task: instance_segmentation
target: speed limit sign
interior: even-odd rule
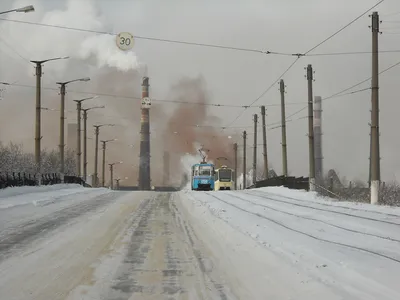
[[[116,38],[116,43],[120,50],[126,51],[132,49],[134,44],[134,39],[133,35],[127,32],[122,32],[118,34]]]

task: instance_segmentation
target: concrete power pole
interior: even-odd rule
[[[113,179],[114,181],[113,176],[113,168],[114,164],[109,164],[110,168],[110,187],[113,191]]]
[[[268,160],[267,149],[267,145],[266,126],[266,111],[265,106],[261,106],[262,125],[263,129],[263,148],[264,166],[264,179],[268,179],[269,175]]]
[[[234,149],[234,177],[235,175],[234,180],[234,187],[236,191],[237,189],[237,156],[238,144],[236,143],[235,142],[233,147]]]
[[[323,181],[323,164],[322,141],[322,98],[319,96],[315,96],[314,99],[314,134],[315,156],[315,165],[316,181],[317,185],[322,185]]]
[[[35,157],[36,171],[38,178],[38,184],[41,185],[41,137],[42,139],[41,132],[41,89],[42,67],[43,64],[50,61],[65,59],[67,59],[70,57],[55,57],[57,58],[52,58],[40,61],[34,60],[29,61],[34,64],[35,64],[36,68],[36,106],[35,129]]]
[[[280,80],[280,84],[281,104],[281,127],[282,135],[281,139],[282,149],[282,164],[283,176],[288,177],[287,152],[286,131],[286,126],[285,105],[285,87],[284,80]]]
[[[80,177],[81,175],[81,117],[82,101],[79,101],[75,100],[76,103],[77,101],[77,140],[76,159],[77,161],[76,162],[77,176]]]
[[[257,131],[258,115],[256,114],[254,114],[254,139],[253,158],[253,184],[255,185],[257,181]]]
[[[372,17],[372,23],[371,27],[372,31],[372,67],[371,102],[372,106],[371,113],[371,152],[370,156],[371,162],[371,182],[370,186],[371,204],[379,204],[380,176],[380,159],[379,130],[379,60],[378,37],[380,20],[379,22],[379,16],[377,12],[373,12]]]
[[[309,191],[315,191],[315,165],[314,142],[314,135],[313,112],[313,69],[310,63],[307,68],[308,93],[308,103],[309,135],[308,133],[309,139]]]
[[[246,142],[247,134],[245,130],[243,133],[243,189],[246,189]]]
[[[36,109],[35,132],[35,155],[36,173],[38,177],[38,185],[41,185],[41,88],[42,66],[42,62],[35,62],[36,66]]]
[[[94,187],[98,187],[98,152],[99,134],[99,128],[102,126],[100,125],[94,125],[95,129],[95,149],[94,168],[94,172],[93,177]]]
[[[65,139],[64,137],[65,131],[65,84],[61,84],[60,87],[61,100],[60,105],[60,139],[59,143],[60,159],[60,173],[61,183],[65,182],[64,181],[64,175],[65,169],[64,171],[65,163],[64,159]]]
[[[106,145],[107,141],[101,141],[102,143],[102,150],[103,154],[102,161],[102,187],[105,187],[105,163],[106,149]]]
[[[83,116],[84,126],[83,133],[84,131],[83,138],[83,179],[86,183],[87,179],[87,113],[89,109],[83,109]]]

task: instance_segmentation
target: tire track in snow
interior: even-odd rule
[[[20,250],[40,237],[53,231],[59,227],[66,224],[71,220],[75,219],[89,212],[111,203],[110,200],[115,200],[115,194],[111,192],[91,199],[86,202],[81,203],[59,210],[56,212],[37,221],[29,221],[26,223],[19,225],[17,229],[8,233],[0,242],[0,262],[11,255],[14,249]]]
[[[343,243],[333,241],[321,238],[293,228],[273,219],[260,214],[251,212],[236,205],[228,202],[210,193],[206,193],[207,195],[212,197],[226,204],[244,212],[254,215],[260,218],[265,219],[273,223],[286,229],[300,234],[319,241],[344,247],[364,252],[384,258],[395,262],[400,263],[399,259],[367,249]]]
[[[289,201],[281,200],[265,196],[257,195],[254,193],[243,193],[245,194],[261,198],[266,199],[277,202],[289,204],[295,206],[301,207],[308,208],[315,210],[328,212],[336,214],[348,216],[361,219],[373,221],[392,225],[399,226],[400,226],[400,223],[392,222],[374,218],[361,216],[343,212],[332,210],[320,208],[308,205],[294,203]],[[301,202],[305,202],[303,201],[298,199],[290,198],[283,196],[277,195],[275,196],[286,198],[297,201]],[[366,212],[372,213],[376,213],[375,212],[367,211],[366,209]],[[390,215],[383,213],[380,213],[388,216]],[[395,217],[399,218],[399,215]],[[321,204],[323,205],[327,205],[328,204]]]
[[[258,206],[262,207],[288,215],[308,220],[319,222],[324,224],[330,226],[347,231],[352,232],[363,235],[366,235],[378,238],[392,241],[400,243],[400,239],[395,239],[390,237],[386,237],[370,233],[364,232],[357,230],[348,228],[333,224],[329,222],[317,219],[310,217],[299,215],[282,210],[263,204],[259,204],[251,201],[247,199],[242,198],[232,193],[229,193],[229,195],[242,201],[250,203],[256,206]]]

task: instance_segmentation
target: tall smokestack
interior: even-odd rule
[[[139,175],[139,190],[151,190],[150,167],[150,128],[149,111],[151,104],[149,97],[149,77],[143,77],[142,88],[142,97],[141,120],[140,143],[140,152]]]
[[[322,141],[322,100],[321,96],[315,96],[314,101],[314,138],[315,160],[315,165],[316,183],[321,186],[323,182],[323,164]]]

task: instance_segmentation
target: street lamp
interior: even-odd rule
[[[89,76],[84,78],[82,78],[68,81],[64,82],[57,82],[56,84],[60,85],[61,102],[60,107],[60,142],[59,146],[60,150],[60,173],[61,183],[65,182],[64,181],[64,149],[65,145],[64,144],[65,122],[65,90],[66,85],[70,83],[79,81],[86,82],[90,80]]]
[[[110,168],[110,187],[113,191],[113,166],[116,164],[121,164],[123,163],[121,160],[120,162],[116,162],[109,164]]]
[[[98,145],[99,139],[98,141],[99,135],[99,131],[100,127],[107,126],[116,126],[113,124],[102,124],[98,125],[93,125],[95,128],[95,154],[94,173],[94,177],[95,187],[98,187],[98,170]]]
[[[108,142],[117,141],[117,139],[112,139],[108,140],[103,140],[101,141],[102,143],[103,156],[102,159],[102,187],[105,187],[105,161],[106,149],[106,145]]]
[[[95,106],[93,107],[92,107],[84,109],[82,107],[83,114],[84,126],[83,133],[84,131],[83,142],[83,179],[86,183],[87,177],[87,139],[89,139],[87,136],[87,119],[88,111],[93,109],[104,108],[106,107],[104,106]]]
[[[82,106],[82,102],[88,100],[98,98],[98,96],[93,96],[95,97],[90,97],[77,100],[73,100],[77,103],[77,147],[76,152],[77,159],[76,163],[77,175],[79,178],[81,175],[81,127],[81,116]]]
[[[32,5],[28,5],[30,6],[27,6],[19,8],[6,11],[2,12],[0,12],[0,14],[4,14],[12,12],[21,12],[26,13],[35,11],[34,6]]]
[[[63,57],[57,57],[39,61],[37,60],[31,60],[31,62],[35,64],[36,68],[36,105],[35,128],[35,157],[36,171],[39,180],[38,184],[41,185],[41,157],[40,159],[41,151],[41,94],[41,85],[42,69],[42,65],[46,62],[58,60],[68,59],[70,57],[67,56]]]

